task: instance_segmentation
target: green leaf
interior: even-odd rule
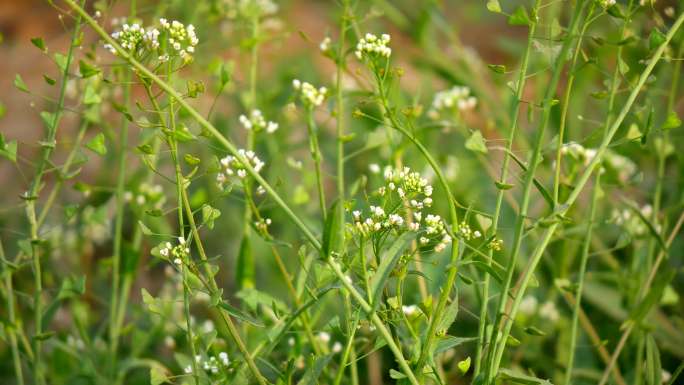
[[[655,340],[651,334],[648,334],[646,338],[646,367],[645,369],[646,385],[658,385],[662,384],[662,369],[660,353]]]
[[[326,220],[323,236],[323,251],[326,258],[330,258],[335,253],[339,253],[343,245],[344,239],[340,239],[340,231],[344,225],[344,221],[342,217],[344,214],[343,205],[339,204],[339,200],[335,200],[332,205]]]
[[[52,78],[45,74],[43,74],[43,78],[46,83],[51,86],[56,84],[56,80]]]
[[[481,132],[479,130],[475,130],[471,135],[465,142],[465,147],[470,150],[475,152],[479,152],[485,154],[488,152],[484,139]]]
[[[189,130],[186,126],[183,125],[175,130],[171,131],[174,138],[181,143],[188,142],[195,140],[196,138]]]
[[[8,142],[5,141],[4,135],[0,132],[0,156],[4,157],[11,161],[11,162],[16,163],[17,159],[17,141],[15,140]]]
[[[528,26],[530,23],[530,19],[525,7],[519,6],[514,13],[509,16],[508,21],[508,25],[524,26]]]
[[[39,37],[38,37],[30,39],[30,40],[32,44],[43,52],[46,52],[47,50],[43,38]]]
[[[255,280],[255,266],[249,233],[245,233],[242,238],[236,264],[236,282],[240,288],[253,288]]]
[[[498,377],[499,379],[511,381],[509,382],[504,382],[508,384],[513,383],[517,384],[538,385],[553,385],[550,381],[527,375],[518,373],[510,369],[503,368],[499,370]]]
[[[525,333],[535,336],[545,336],[546,334],[545,332],[533,326],[529,326],[524,329]]]
[[[58,67],[62,72],[66,72],[67,62],[67,57],[62,54],[58,53],[57,52],[54,56],[55,63],[56,63]]]
[[[22,78],[19,74],[16,74],[15,76],[14,85],[17,89],[24,92],[29,93],[29,90],[26,85]]]
[[[666,41],[666,36],[656,28],[653,28],[650,33],[649,38],[649,48],[650,50],[654,50],[656,49]]]
[[[201,160],[197,157],[189,153],[184,155],[184,160],[187,164],[191,166],[195,166],[199,164]]]
[[[101,103],[102,99],[96,91],[93,85],[89,83],[86,87],[85,90],[83,99],[83,103],[87,105],[97,104]]]
[[[502,74],[506,72],[506,67],[503,65],[488,64],[488,68],[494,72],[497,73]]]
[[[245,312],[237,308],[222,300],[219,302],[219,307],[227,312],[232,316],[242,321],[253,325],[257,327],[264,327],[263,323],[258,320]]]
[[[383,289],[390,274],[399,260],[408,243],[416,237],[412,232],[406,232],[397,238],[392,244],[381,259],[381,261],[375,273],[371,278],[371,283],[370,287],[373,303],[372,303],[374,311],[378,307]]]
[[[498,0],[489,0],[486,5],[487,9],[491,12],[497,13],[501,13],[502,11],[502,9],[500,5]]]
[[[462,375],[465,375],[468,371],[470,369],[471,363],[471,357],[467,357],[466,359],[458,362],[457,366]]]
[[[641,302],[637,305],[631,313],[628,320],[624,322],[621,328],[625,328],[628,324],[632,323],[637,325],[641,324],[642,320],[646,317],[654,305],[659,303],[665,288],[672,280],[676,274],[677,270],[673,269],[668,269],[661,274],[653,281],[655,282]]]
[[[141,221],[138,221],[139,224],[142,232],[145,235],[152,235],[154,234],[151,229],[147,226]]]
[[[478,340],[478,337],[459,337],[448,335],[443,337],[439,337],[435,344],[434,355],[438,354],[446,351],[454,347],[459,346],[465,343],[476,341]]]
[[[682,122],[678,115],[675,111],[670,111],[668,114],[666,121],[663,124],[663,130],[669,130],[674,128],[678,128],[682,123]]]
[[[315,358],[315,360],[308,367],[304,375],[301,379],[296,385],[315,385],[319,383],[318,379],[321,375],[324,369],[333,356],[332,353],[324,356]]]
[[[79,63],[79,72],[81,76],[81,77],[86,78],[99,74],[101,72],[100,69],[93,65],[89,64],[89,63],[82,60],[80,60]]]
[[[105,143],[105,139],[104,134],[100,132],[87,143],[85,146],[99,155],[103,156],[107,153],[107,149]]]
[[[446,334],[449,328],[453,323],[455,321],[458,314],[459,306],[458,296],[456,296],[446,308],[439,321],[436,328],[437,333],[442,334]]]
[[[390,369],[389,373],[390,377],[390,378],[400,380],[398,379],[403,379],[407,378],[407,376],[401,372],[398,371],[394,369]]]
[[[168,382],[168,376],[167,378],[166,372],[163,367],[156,365],[152,365],[150,368],[150,385],[159,385]]]
[[[502,277],[498,274],[492,265],[488,264],[483,261],[475,260],[470,260],[468,261],[464,261],[459,264],[464,265],[472,265],[481,272],[488,274],[498,282],[503,283]]]
[[[202,206],[202,214],[203,222],[209,229],[213,229],[214,225],[214,221],[221,215],[221,211],[211,206],[211,205],[206,204]]]

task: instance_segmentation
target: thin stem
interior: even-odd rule
[[[508,168],[510,161],[510,156],[517,131],[520,112],[520,106],[522,102],[527,76],[528,65],[537,25],[537,18],[532,18],[528,34],[527,43],[520,70],[517,82],[517,88],[512,112],[510,133],[507,142],[507,149],[504,153],[504,155],[499,182],[503,185],[507,184],[508,172]],[[482,299],[478,332],[478,340],[475,363],[474,378],[479,374],[482,368],[483,350],[487,339],[486,332],[489,296],[490,274],[484,274]],[[499,228],[499,224],[505,191],[504,189],[499,189],[496,200],[496,204],[492,222],[490,236],[496,236]],[[490,267],[492,264],[494,250],[490,249],[487,256],[487,263]],[[541,4],[541,0],[536,0],[532,14],[536,14]]]
[[[570,345],[568,353],[568,358],[565,376],[565,384],[570,385],[572,376],[577,339],[577,334],[579,315],[581,308],[581,303],[585,277],[586,268],[588,260],[593,229],[597,206],[601,191],[600,184],[600,178],[601,172],[597,172],[595,178],[590,208],[590,215],[584,239],[578,276],[576,300],[573,310],[571,329]]]
[[[12,278],[13,269],[7,262],[5,258],[4,248],[0,239],[0,259],[3,263],[3,270],[6,270],[5,274],[5,284],[7,300],[7,307],[9,327],[5,327],[9,340],[12,353],[12,357],[17,384],[18,385],[24,385],[24,381],[20,355],[16,335],[15,329],[19,327],[16,320],[15,311],[14,294]]]
[[[315,166],[315,170],[317,189],[318,190],[319,204],[324,221],[327,215],[326,210],[326,203],[321,162],[322,164],[322,155],[318,141],[318,130],[313,117],[313,106],[306,109],[307,127],[309,137],[310,153]]]
[[[43,315],[42,292],[42,274],[39,245],[39,233],[40,229],[36,217],[36,203],[49,159],[55,147],[57,130],[63,113],[70,66],[73,58],[75,44],[79,36],[81,24],[81,14],[76,17],[75,26],[70,41],[63,70],[61,74],[61,81],[56,109],[53,115],[51,123],[48,128],[45,143],[42,147],[42,154],[36,170],[34,179],[26,195],[26,213],[30,226],[32,263],[34,278],[34,328],[33,349],[34,353],[33,366],[34,380],[36,384],[44,384],[45,380],[42,370],[42,342],[40,336],[43,332],[42,319]],[[81,0],[81,7],[85,4],[85,0]]]

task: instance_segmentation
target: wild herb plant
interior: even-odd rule
[[[684,45],[682,4],[626,0],[439,2],[396,1],[275,2],[271,0],[123,1],[48,0],[70,34],[67,51],[53,53],[47,38],[36,37],[30,42],[56,65],[55,75],[42,75],[50,92],[37,91],[17,73],[13,85],[42,106],[43,137],[35,144],[1,134],[0,154],[22,180],[20,197],[5,197],[0,242],[2,311],[1,384],[444,384],[676,384],[684,367],[681,263],[682,192],[680,71]],[[511,36],[484,35],[510,54],[489,64],[461,41],[458,17],[507,22]],[[286,23],[298,12],[315,13],[327,24],[325,34]],[[291,53],[292,42],[306,47]]]

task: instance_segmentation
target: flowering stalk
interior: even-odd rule
[[[507,183],[508,171],[513,144],[517,133],[520,110],[527,77],[527,70],[538,19],[533,17],[530,21],[527,42],[517,82],[517,87],[511,121],[511,126],[507,142],[507,149],[504,153],[504,155],[499,182],[502,186]],[[488,309],[490,278],[489,274],[484,275],[482,298],[478,331],[478,340],[475,363],[474,378],[479,374],[482,368],[483,351],[487,339],[486,330]],[[505,189],[499,189],[496,200],[495,210],[492,219],[491,232],[490,236],[495,236],[499,228],[499,222],[505,193]],[[490,248],[487,257],[487,265],[492,266],[494,248]],[[541,0],[536,0],[532,13],[536,15],[541,5]]]
[[[579,178],[574,188],[562,206],[556,211],[555,215],[560,216],[565,215],[575,202],[594,171],[603,158],[612,140],[631,108],[655,66],[661,58],[667,46],[684,21],[684,12],[676,20],[642,72],[635,86],[630,93],[615,121],[611,124],[591,161]],[[554,221],[546,230],[539,241],[531,257],[528,269],[523,274],[518,291],[505,324],[501,339],[503,341],[502,346],[494,358],[492,369],[492,373],[497,373],[503,353],[503,348],[508,337],[523,296],[530,282],[532,276],[552,237],[561,221]],[[619,353],[619,348],[614,353],[610,363],[607,367],[600,385],[604,384]]]
[[[404,127],[400,123],[394,111],[390,106],[383,78],[378,75],[377,71],[373,71],[376,76],[376,84],[382,108],[392,127],[398,131],[413,143],[426,160],[435,173],[447,197],[447,201],[449,208],[451,227],[447,226],[449,228],[448,232],[453,240],[448,268],[448,273],[444,289],[442,291],[436,308],[430,319],[426,336],[426,340],[422,346],[420,356],[416,365],[420,373],[432,349],[432,345],[437,335],[436,328],[441,319],[450,296],[451,290],[455,283],[458,271],[459,245],[458,238],[454,236],[452,227],[459,223],[454,198],[447,181],[439,166],[425,146],[411,133]]]
[[[26,194],[26,213],[30,226],[32,267],[34,276],[34,295],[33,299],[34,317],[34,328],[33,349],[34,353],[33,362],[33,373],[36,384],[41,384],[45,383],[44,375],[42,371],[42,336],[43,330],[42,320],[43,316],[42,291],[42,275],[39,245],[40,236],[39,232],[40,228],[36,216],[36,203],[49,160],[56,145],[56,135],[64,108],[66,89],[69,77],[69,68],[72,62],[76,42],[79,37],[81,26],[81,15],[76,17],[75,26],[70,41],[61,77],[61,81],[56,109],[52,117],[42,149],[41,155],[32,184]],[[81,0],[81,6],[85,5],[85,0]]]

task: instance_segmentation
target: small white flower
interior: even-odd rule
[[[415,305],[403,305],[402,307],[402,311],[406,316],[410,316],[414,314],[415,314],[418,309],[419,308]]]
[[[367,33],[357,44],[355,54],[360,61],[365,58],[372,59],[378,57],[390,58],[392,50],[386,45],[390,42],[391,38],[389,34],[383,34],[378,38],[375,34]]]
[[[338,341],[337,341],[333,344],[332,348],[332,352],[334,353],[338,353],[341,352],[343,348],[342,344]]]
[[[319,332],[317,338],[322,342],[327,344],[330,341],[331,337],[329,333],[322,331],[323,332]]]

